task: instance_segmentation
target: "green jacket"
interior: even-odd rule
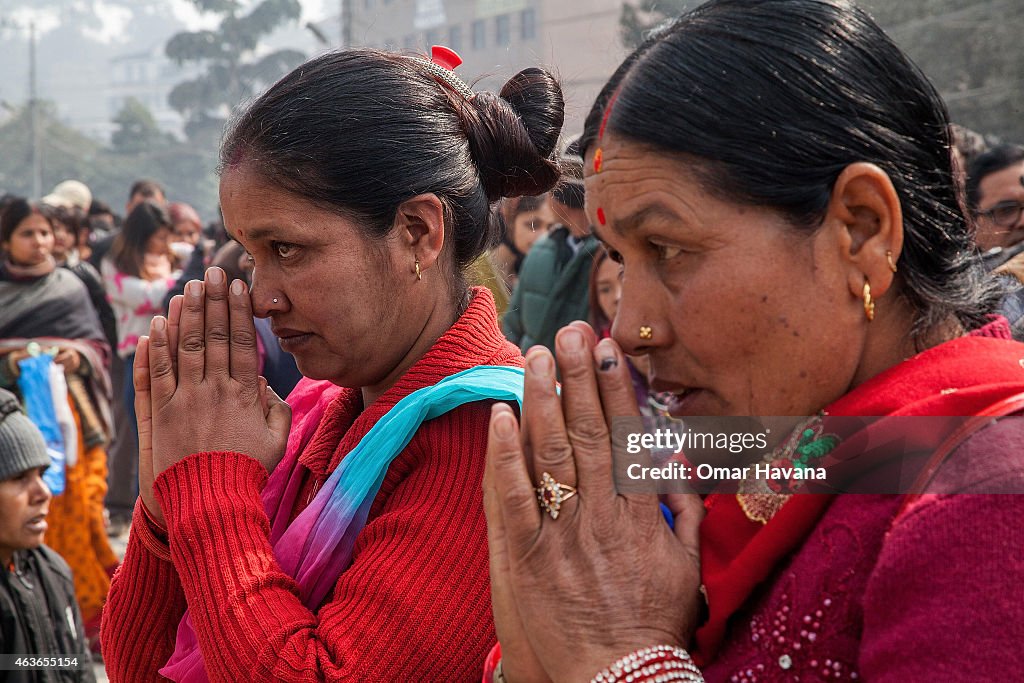
[[[519,274],[519,279],[503,321],[503,330],[507,338],[518,345],[524,353],[533,345],[542,345],[554,350],[554,336],[560,328],[575,320],[589,320],[589,279],[595,253],[599,247],[598,239],[591,235],[586,237],[575,255],[567,243],[570,232],[565,226],[558,226],[535,243],[523,261]]]

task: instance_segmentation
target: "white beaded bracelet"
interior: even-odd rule
[[[690,683],[704,683],[704,678],[688,653],[682,648],[666,645],[659,645],[638,650],[623,657],[610,666],[593,677],[590,683],[667,683],[673,681],[680,681]]]

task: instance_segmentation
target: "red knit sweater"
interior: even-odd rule
[[[154,681],[173,650],[176,627],[188,603],[211,681],[451,681],[476,679],[495,636],[490,606],[486,531],[481,492],[489,412],[488,403],[473,403],[423,424],[407,448],[392,463],[356,543],[351,566],[340,576],[331,599],[313,614],[299,601],[297,584],[277,566],[269,540],[269,522],[259,496],[268,476],[258,461],[238,453],[197,453],[159,475],[154,487],[167,518],[169,546],[160,541],[139,506],[123,565],[114,578],[104,616],[101,642],[110,681]],[[363,411],[360,392],[322,383],[325,392],[336,393],[317,431],[299,459],[312,472],[293,516],[305,506],[315,478],[322,482],[379,417],[408,393],[475,365],[522,365],[519,350],[503,338],[498,328],[491,294],[477,288],[468,310],[393,387]]]

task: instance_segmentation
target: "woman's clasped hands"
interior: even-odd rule
[[[153,481],[163,472],[192,454],[204,452],[236,452],[255,458],[271,473],[283,456],[291,420],[291,410],[259,374],[257,339],[248,287],[239,279],[228,285],[224,271],[216,267],[207,270],[204,281],[189,281],[183,294],[171,299],[167,317],[157,316],[152,320],[149,337],[143,337],[138,344],[133,373],[140,444],[140,493],[150,514],[162,523],[163,517],[153,491]]]
[[[704,508],[695,494],[666,496],[665,501],[675,517],[674,531],[665,523],[656,494],[619,494],[614,481],[610,432],[613,417],[639,416],[624,354],[612,339],[598,341],[588,325],[576,322],[560,331],[555,345],[562,382],[561,396],[557,393],[555,360],[547,350],[536,346],[527,353],[523,413],[519,424],[509,406],[497,403],[492,410],[484,493],[488,525],[494,614],[502,650],[503,674],[510,683],[533,681],[587,681],[614,661],[636,649],[662,644],[686,647],[695,630],[701,609],[698,531]],[[546,473],[562,487],[563,498],[556,518],[542,505],[536,490]]]

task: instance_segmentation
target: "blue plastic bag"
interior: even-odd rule
[[[51,464],[42,477],[54,495],[60,495],[65,490],[65,462],[64,441],[55,412],[49,379],[50,368],[54,358],[46,352],[36,356],[30,356],[18,362],[20,370],[18,385],[26,406],[26,411],[31,421],[38,427],[44,438],[51,460]]]

